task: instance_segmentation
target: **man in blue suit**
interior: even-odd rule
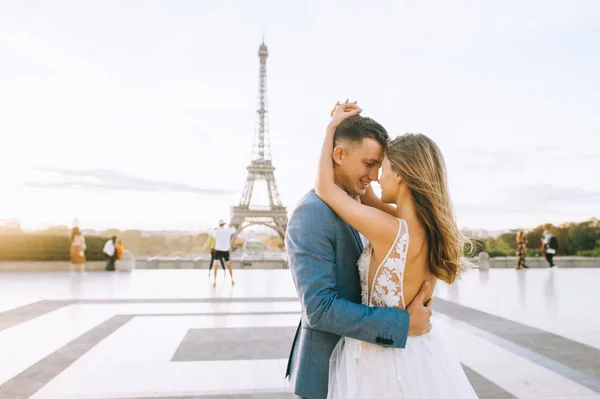
[[[393,308],[369,307],[361,304],[361,290],[357,263],[365,244],[360,234],[340,218],[312,190],[300,200],[287,226],[286,245],[292,274],[302,307],[302,317],[292,345],[286,376],[290,378],[296,398],[323,399],[327,397],[330,357],[341,335],[387,347],[404,348],[409,335],[420,335],[430,330],[431,308],[423,303],[426,289],[425,285],[405,311]],[[357,198],[364,194],[372,181],[377,181],[385,146],[389,138],[384,128],[374,120],[360,116],[353,116],[343,121],[335,132],[333,155],[335,182],[351,196]]]

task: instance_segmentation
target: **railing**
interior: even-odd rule
[[[158,256],[143,258],[137,258],[136,261],[138,268],[155,269],[196,269],[207,268],[210,258],[210,254],[204,254],[194,257],[164,257]],[[249,268],[256,266],[256,268],[287,268],[287,255],[283,252],[238,253],[232,253],[231,262],[234,267]]]
[[[272,210],[272,207],[265,205],[253,205],[248,207],[248,209],[252,211],[268,211]]]

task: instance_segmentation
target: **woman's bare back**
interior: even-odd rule
[[[425,229],[418,223],[407,221],[410,234],[410,243],[408,251],[404,276],[404,292],[405,300],[407,304],[411,303],[414,298],[417,294],[422,284],[426,281],[430,282],[430,286],[429,291],[425,297],[427,302],[433,295],[437,279],[430,271],[429,262],[429,247],[427,241]]]
[[[403,219],[398,219],[399,225],[396,237],[390,237],[391,246],[369,246],[364,257],[359,258],[359,268],[363,293],[363,303],[373,306],[397,307],[403,309],[412,301],[419,291],[423,282],[427,281],[431,283],[429,291],[426,296],[426,301],[432,297],[437,279],[429,271],[428,247],[424,229],[417,223],[409,223]]]

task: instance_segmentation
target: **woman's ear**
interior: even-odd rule
[[[341,146],[336,146],[333,151],[333,158],[334,162],[338,165],[341,165],[342,163],[343,158],[345,154],[344,153],[344,148]]]

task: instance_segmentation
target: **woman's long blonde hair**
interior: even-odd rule
[[[449,194],[445,161],[441,152],[433,140],[422,134],[406,134],[391,140],[385,150],[393,171],[399,175],[407,184],[415,204],[417,216],[425,228],[429,251],[429,268],[431,273],[439,279],[450,284],[460,275],[461,269],[465,266],[461,259],[467,239],[460,233],[454,217],[454,213]]]
[[[519,244],[523,238],[523,233],[524,235],[523,231],[519,231],[517,234],[516,238],[516,242]]]

